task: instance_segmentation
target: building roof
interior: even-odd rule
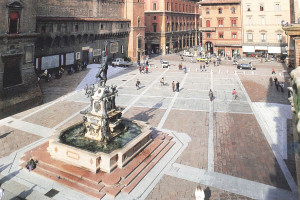
[[[67,17],[49,16],[37,16],[37,21],[66,21],[70,22],[75,21],[83,21],[100,22],[130,22],[130,20],[129,19],[119,18],[104,18],[86,17]]]
[[[203,0],[198,3],[202,5],[217,4],[240,4],[241,2],[241,0]]]

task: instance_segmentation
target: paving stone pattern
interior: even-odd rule
[[[262,132],[254,116],[253,115],[241,114],[215,113],[214,130],[214,136],[215,140],[214,144],[215,152],[215,172],[217,172],[258,182],[289,190],[289,187],[273,153],[267,141],[263,136]]]
[[[146,199],[149,200],[186,200],[195,199],[195,190],[198,184],[196,183],[181,179],[173,177],[166,175],[163,176],[163,177]],[[200,184],[201,188],[204,189],[205,195],[205,200],[249,200],[252,198],[249,198],[236,194],[220,190],[216,188],[210,187],[203,185]]]

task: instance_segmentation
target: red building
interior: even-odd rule
[[[196,1],[164,0],[145,0],[145,23],[146,29],[145,34],[146,54],[155,53],[160,53],[164,54],[181,49],[190,47],[195,46],[200,44],[200,36],[198,30],[200,24],[200,20],[199,7]]]

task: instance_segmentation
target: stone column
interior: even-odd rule
[[[300,37],[296,37],[294,38],[295,42],[295,48],[294,52],[295,56],[295,61],[294,65],[295,63],[295,68],[300,66]]]

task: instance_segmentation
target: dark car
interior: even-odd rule
[[[250,64],[238,64],[237,67],[239,69],[251,69],[249,70],[253,69],[251,70],[256,70],[256,68]]]

